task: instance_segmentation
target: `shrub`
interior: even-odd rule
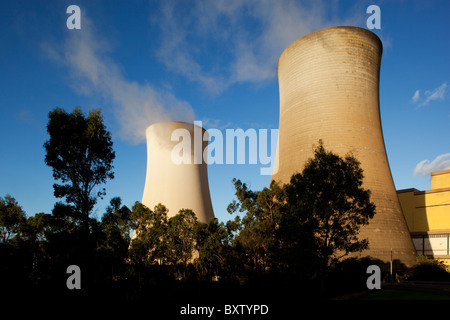
[[[446,265],[441,261],[435,259],[431,259],[423,256],[419,256],[417,260],[418,260],[416,264],[409,270],[409,280],[428,281],[450,281],[450,273],[446,269]]]

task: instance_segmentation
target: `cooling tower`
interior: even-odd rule
[[[202,160],[203,151],[207,146],[208,141],[203,141],[202,136],[208,134],[203,128],[185,122],[161,122],[149,126],[146,131],[147,145],[147,171],[142,203],[153,211],[154,206],[160,203],[169,208],[168,217],[176,215],[180,209],[192,209],[200,222],[208,223],[214,216],[210,195],[206,162]],[[186,147],[181,149],[180,145]],[[205,140],[208,140],[206,135]]]
[[[272,179],[284,183],[289,182],[292,174],[302,171],[307,160],[313,157],[318,141],[322,138],[325,149],[343,156],[351,152],[360,163],[364,173],[364,188],[371,190],[371,200],[376,204],[376,214],[369,224],[361,229],[360,237],[369,239],[369,249],[361,253],[361,256],[370,256],[388,263],[392,259],[409,266],[415,263],[416,254],[399,202],[394,185],[385,149],[380,117],[379,96],[379,78],[382,50],[382,43],[375,34],[367,30],[355,27],[333,27],[314,32],[296,41],[283,52],[278,62],[279,92],[280,100],[279,135],[276,160]]]

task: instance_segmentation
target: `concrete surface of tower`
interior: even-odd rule
[[[208,223],[214,215],[210,194],[207,169],[207,164],[203,159],[203,152],[208,142],[202,139],[203,135],[208,134],[203,128],[190,123],[171,121],[153,124],[146,129],[147,147],[147,171],[142,203],[153,211],[154,206],[160,203],[169,208],[168,217],[176,215],[180,209],[192,209],[200,222]],[[183,142],[189,147],[180,151],[188,153],[186,163],[177,163],[176,159],[184,155],[172,154],[175,146]],[[183,135],[171,137],[175,130],[180,130]],[[187,142],[181,139],[188,139]]]
[[[360,238],[368,238],[370,248],[360,254],[389,262],[395,260],[408,267],[415,263],[416,253],[396,193],[386,153],[380,118],[379,93],[379,80],[382,50],[382,43],[376,35],[368,30],[355,27],[331,27],[314,32],[299,39],[289,46],[282,54],[278,62],[279,93],[280,97],[279,136],[272,180],[287,183],[294,172],[301,172],[307,160],[313,157],[313,150],[322,138],[325,149],[343,156],[351,152],[360,163],[365,175],[363,186],[371,191],[371,200],[376,204],[376,214],[369,224],[361,229]]]

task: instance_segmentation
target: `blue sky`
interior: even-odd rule
[[[120,196],[129,207],[142,198],[146,169],[146,145],[142,129],[154,122],[167,119],[182,120],[194,117],[207,128],[277,129],[279,105],[276,65],[281,52],[298,38],[323,27],[350,25],[366,28],[367,7],[374,3],[381,8],[381,30],[371,30],[381,38],[384,48],[381,67],[380,102],[383,130],[390,165],[397,189],[414,187],[423,190],[429,189],[430,171],[450,169],[450,42],[449,1],[146,1],[141,0],[123,1],[6,1],[0,6],[0,105],[1,111],[0,196],[13,195],[29,216],[39,212],[51,213],[54,203],[52,170],[45,165],[43,144],[48,138],[46,131],[49,111],[58,106],[70,111],[77,105],[86,111],[101,107],[107,127],[112,133],[116,153],[115,168],[116,178],[106,184],[107,195],[95,208],[94,215],[100,219],[111,197]],[[215,214],[222,222],[230,218],[225,208],[233,199],[232,177],[240,178],[256,191],[268,185],[270,176],[260,176],[260,165],[209,165],[209,182]],[[66,26],[68,5],[78,5],[81,10],[81,30],[69,30]]]

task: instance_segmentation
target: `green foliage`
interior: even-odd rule
[[[115,157],[111,136],[104,126],[100,110],[92,110],[86,117],[77,106],[71,114],[57,107],[49,113],[49,121],[47,125],[47,131],[50,138],[44,145],[46,152],[45,163],[53,169],[53,177],[57,180],[61,180],[62,184],[54,184],[54,195],[58,198],[65,198],[67,203],[74,205],[75,210],[81,214],[80,219],[87,225],[90,213],[98,198],[105,195],[105,189],[95,192],[95,188],[110,179],[114,178],[112,163]]]
[[[106,235],[106,242],[111,248],[122,247],[128,247],[130,240],[130,232],[132,224],[131,219],[131,210],[125,206],[121,206],[121,197],[115,197],[110,200],[110,205],[106,209],[106,211],[102,218],[101,222],[101,226],[104,231]]]
[[[368,243],[366,239],[358,239],[359,228],[368,223],[375,213],[375,206],[370,201],[370,191],[362,189],[363,174],[358,162],[353,156],[342,158],[325,150],[321,141],[314,154],[314,158],[307,162],[303,171],[293,175],[289,183],[281,187],[272,180],[270,187],[258,192],[250,191],[240,180],[233,179],[237,199],[228,206],[229,213],[245,212],[242,222],[243,227],[235,241],[235,246],[242,251],[241,257],[247,270],[253,274],[263,274],[269,271],[311,278],[316,274],[325,274],[331,265],[347,254],[367,248]]]
[[[129,254],[132,262],[136,264],[151,265],[165,262],[168,260],[167,249],[167,243],[166,239],[168,226],[167,212],[167,208],[161,204],[156,206],[153,211],[148,208],[141,203],[136,202],[132,209],[131,216],[133,223],[134,233],[134,237],[132,240]]]
[[[168,261],[174,265],[182,265],[181,272],[186,279],[187,269],[188,271],[188,265],[193,257],[193,254],[195,242],[195,234],[197,219],[194,212],[189,209],[181,209],[178,214],[172,217],[168,220],[167,237],[167,243]]]
[[[194,260],[193,256],[197,237],[202,232],[194,212],[189,209],[182,209],[175,215],[168,219],[167,214],[168,211],[166,207],[160,204],[156,206],[153,211],[142,204],[137,202],[133,207],[131,216],[134,223],[134,229],[135,235],[131,243],[130,252],[130,258],[133,263],[143,266],[160,265],[166,264],[174,266],[177,273],[186,278],[189,266]]]
[[[24,223],[26,219],[25,213],[14,198],[7,194],[4,198],[0,197],[0,232],[1,242],[5,243],[9,242],[12,238],[19,234],[21,227]]]
[[[367,279],[368,277],[367,268],[372,265],[380,266],[381,270],[381,279],[385,279],[389,275],[387,271],[383,271],[382,266],[386,264],[379,260],[368,257],[356,258],[355,256],[350,258],[346,258],[334,264],[330,269],[326,280],[326,292],[328,297],[339,295],[343,295],[351,293],[358,293],[367,290]]]
[[[436,259],[432,259],[422,256],[418,256],[417,262],[414,266],[410,268],[408,278],[409,280],[426,281],[450,281],[450,274],[447,270],[446,265],[441,261]]]
[[[41,212],[36,214],[33,216],[27,218],[26,223],[22,224],[21,232],[24,238],[33,243],[45,241],[46,235],[49,231],[50,215]]]
[[[110,200],[110,205],[108,206],[99,226],[101,232],[96,250],[102,255],[102,259],[107,259],[111,267],[113,276],[117,275],[118,277],[123,272],[128,254],[128,249],[130,245],[131,235],[131,210],[126,206],[122,206],[121,197],[115,197]]]
[[[228,207],[228,212],[232,214],[240,212],[246,212],[241,221],[239,218],[234,221],[234,229],[239,230],[239,232],[236,236],[233,244],[244,267],[241,271],[246,275],[254,275],[263,273],[271,267],[278,252],[280,244],[276,236],[276,233],[279,227],[280,209],[283,202],[283,194],[282,190],[276,183],[272,183],[270,188],[265,188],[259,192],[254,192],[248,189],[246,185],[239,180],[233,179],[233,183],[236,191],[236,195],[238,202],[235,199]]]
[[[229,230],[223,222],[219,223],[218,218],[212,218],[209,224],[199,223],[195,224],[195,248],[198,253],[198,257],[196,260],[197,267],[199,268],[201,276],[206,279],[211,279],[212,277],[220,275],[226,272],[226,255],[229,251],[231,246]]]
[[[114,157],[109,133],[104,129],[99,110],[86,117],[76,108],[70,115],[57,108],[50,114],[49,129],[50,139],[46,144],[46,162],[53,167],[53,176],[64,184],[55,186],[55,195],[66,197],[66,203],[57,202],[50,214],[40,213],[28,218],[15,200],[9,195],[0,199],[0,261],[0,281],[10,288],[17,286],[11,279],[22,279],[26,288],[36,288],[59,293],[65,284],[67,266],[77,264],[82,270],[83,293],[95,296],[94,291],[105,288],[102,294],[121,294],[129,298],[161,291],[154,286],[159,283],[163,287],[196,279],[204,284],[219,275],[223,284],[232,287],[238,283],[252,286],[256,283],[274,292],[300,287],[309,295],[318,291],[320,280],[327,279],[329,294],[337,294],[332,288],[343,288],[349,292],[363,288],[365,284],[367,264],[379,264],[370,260],[349,259],[342,261],[343,256],[367,248],[367,240],[358,238],[359,228],[368,223],[375,213],[375,206],[370,201],[370,191],[362,189],[363,173],[357,160],[350,155],[343,158],[325,150],[321,142],[316,149],[314,155],[301,172],[293,175],[289,183],[282,186],[272,181],[269,187],[259,191],[252,191],[241,180],[233,179],[236,197],[227,208],[234,217],[224,223],[215,218],[206,224],[199,222],[191,209],[183,209],[169,218],[167,208],[160,204],[151,209],[136,201],[131,209],[123,205],[119,197],[112,198],[100,222],[90,217],[89,213],[98,196],[104,195],[104,191],[93,194],[94,188],[113,176],[111,163]],[[411,270],[410,279],[444,279],[443,265],[426,260]]]
[[[370,200],[370,191],[362,188],[363,178],[363,172],[358,161],[352,156],[341,157],[325,150],[321,141],[314,153],[314,158],[307,162],[302,173],[293,175],[290,182],[286,187],[288,214],[293,214],[307,230],[314,234],[314,244],[320,268],[324,271],[331,265],[350,253],[365,250],[368,246],[368,239],[359,239],[358,236],[360,227],[369,223],[369,220],[375,215],[375,206]]]

